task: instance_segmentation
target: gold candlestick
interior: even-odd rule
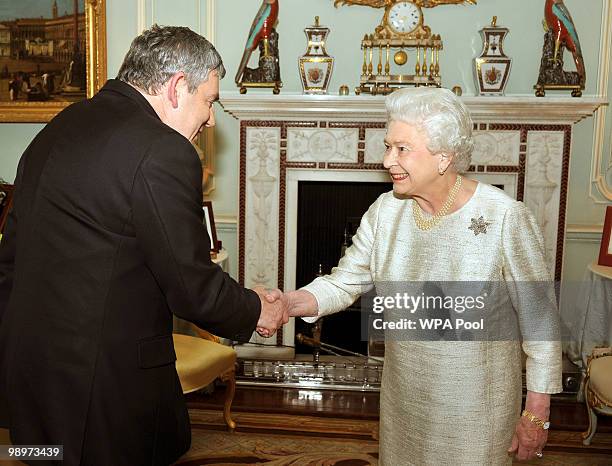
[[[372,75],[373,69],[373,47],[371,43],[370,42],[369,51],[369,58],[368,71],[368,75]]]
[[[390,74],[390,44],[391,43],[387,42],[386,53],[386,59],[385,70],[385,74],[388,75]]]
[[[435,57],[435,47],[432,47],[431,50],[431,57],[429,71],[429,76],[432,77],[435,75],[435,67],[434,63]]]
[[[367,70],[367,48],[365,44],[365,41],[367,41],[367,35],[366,33],[362,42],[363,51],[364,51],[363,57],[362,74],[364,76],[366,76]]]
[[[435,72],[435,76],[438,77],[440,76],[439,55],[440,49],[441,49],[441,45],[439,43],[436,48],[436,59]],[[438,41],[440,38],[440,36],[438,36]]]

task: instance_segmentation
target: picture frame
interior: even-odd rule
[[[612,206],[607,206],[606,210],[604,223],[603,228],[602,240],[600,246],[600,250],[599,254],[598,265],[612,267]]]
[[[215,142],[215,136],[214,127],[204,128],[204,129],[192,144],[196,150],[202,166],[202,178],[203,200],[207,199],[215,189],[215,153],[216,149]]]
[[[41,11],[23,10],[20,0],[9,0],[9,11],[14,10],[14,18],[0,17],[0,122],[46,123],[71,103],[91,97],[103,86],[107,78],[106,33],[106,0],[63,0],[60,4],[61,12],[50,2],[39,2]],[[76,14],[68,12],[67,8],[73,9],[74,1],[78,5]],[[38,32],[36,39],[30,39],[32,27]],[[76,30],[76,40],[70,35]],[[79,27],[72,26],[76,21]]]
[[[210,241],[211,247],[210,251],[211,255],[215,255],[220,251],[216,230],[213,211],[212,202],[210,201],[203,201],[204,222]]]
[[[0,236],[4,229],[8,216],[8,214],[12,206],[14,190],[14,185],[0,183]]]

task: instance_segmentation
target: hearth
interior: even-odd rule
[[[356,232],[362,216],[379,195],[392,189],[392,183],[315,181],[299,181],[298,186],[298,206],[296,272],[296,289],[309,283],[320,273],[327,274],[336,266],[345,249],[350,246],[352,237]],[[345,311],[323,318],[320,322],[320,338],[323,342],[365,355],[368,354],[367,342],[361,339],[361,310],[359,301]],[[311,336],[314,325],[297,318],[294,333]],[[309,345],[301,344],[298,339],[295,344],[297,353],[313,353],[313,348]]]

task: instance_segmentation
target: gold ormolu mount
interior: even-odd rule
[[[441,81],[439,59],[439,52],[444,48],[440,35],[432,35],[425,37],[418,34],[412,39],[398,39],[376,34],[366,34],[361,42],[361,47],[363,51],[363,60],[360,84],[355,90],[355,94],[368,93],[373,95],[380,94],[386,95],[401,87],[410,85],[419,86],[441,86]],[[391,49],[399,49],[393,56],[393,61],[399,66],[405,65],[409,59],[408,53],[404,49],[414,49],[414,74],[391,74]],[[376,72],[373,70],[376,65]]]
[[[258,63],[258,68],[252,69],[247,67],[244,71],[241,80],[236,82],[239,88],[240,94],[246,94],[248,88],[271,88],[274,94],[279,94],[283,84],[280,77],[279,55],[278,48],[278,34],[273,28],[269,40],[262,40],[259,45],[259,51],[260,55]]]
[[[577,71],[565,71],[563,58],[565,46],[561,45],[560,50],[556,59],[554,57],[555,40],[552,31],[548,30],[545,34],[540,69],[537,83],[534,87],[536,97],[544,97],[547,90],[566,90],[571,91],[571,97],[581,97],[585,86],[584,80]]]
[[[541,97],[545,95],[546,90],[570,90],[572,97],[581,97],[586,83],[586,70],[578,36],[573,21],[562,0],[546,0],[544,11],[544,17],[543,24],[545,32],[540,69],[537,82],[534,87],[536,96]],[[577,71],[564,71],[564,50],[571,52]]]

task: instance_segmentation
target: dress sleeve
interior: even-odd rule
[[[526,366],[527,389],[534,392],[545,393],[558,393],[562,391],[562,355],[559,318],[554,289],[546,263],[544,243],[540,230],[533,216],[522,202],[515,202],[506,212],[502,228],[503,250],[503,274],[509,291],[513,306],[517,313],[523,341],[522,347],[527,357]]]
[[[133,225],[147,264],[166,297],[169,306],[174,314],[220,336],[246,342],[254,330],[260,315],[261,302],[257,294],[242,287],[210,259],[210,243],[203,221],[201,178],[201,166],[195,151],[186,139],[177,134],[165,134],[152,143],[135,177],[132,198]]]
[[[370,266],[376,228],[380,206],[384,195],[381,195],[370,207],[361,220],[360,225],[352,240],[352,245],[346,249],[345,254],[341,259],[330,275],[320,277],[301,289],[308,291],[314,295],[318,303],[318,315],[314,317],[303,317],[305,321],[311,323],[323,316],[344,310],[357,300],[360,296],[373,288],[373,281]]]

